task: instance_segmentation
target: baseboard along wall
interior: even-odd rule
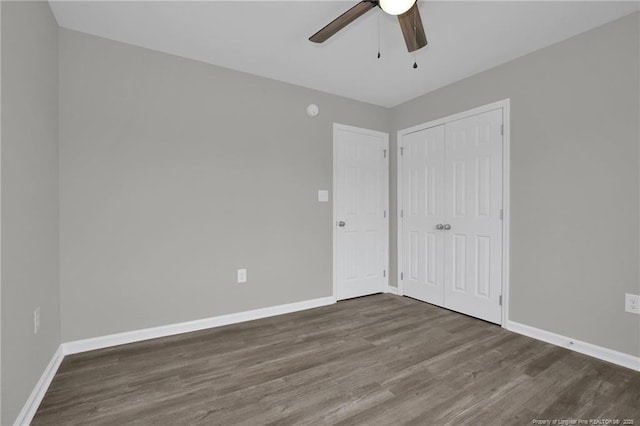
[[[62,361],[64,357],[62,349],[62,345],[60,345],[38,381],[14,423],[14,426],[25,426],[29,425],[34,416]]]
[[[508,321],[505,326],[507,330],[539,340],[577,352],[605,361],[621,366],[635,370],[640,372],[640,357],[635,356],[565,336],[512,321]]]
[[[130,343],[212,328],[294,312],[320,307],[335,303],[334,297],[321,298],[236,313],[185,322],[115,334],[63,343],[62,346],[64,355],[73,354]]]
[[[397,287],[392,287],[394,286],[389,285],[386,290],[385,292],[388,293],[393,294],[399,296],[401,296],[400,295],[399,291]]]

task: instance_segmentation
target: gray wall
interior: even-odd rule
[[[638,151],[639,137],[639,15],[634,14],[400,105],[392,110],[394,137],[395,131],[506,98],[511,98],[511,320],[634,355],[640,355],[640,323],[639,316],[624,312],[624,292],[640,294],[638,269],[639,201]],[[393,158],[391,176],[395,176],[395,162]],[[390,202],[395,202],[397,194],[393,190]]]
[[[384,131],[390,129],[390,115],[387,109],[80,33],[60,29],[60,195],[62,319],[63,342],[322,297],[332,296],[332,204],[317,202],[317,190],[332,188],[332,122],[337,122]],[[320,115],[310,119],[304,111],[309,102],[319,104]],[[248,283],[236,284],[236,268],[248,268]]]
[[[58,176],[57,137],[58,133],[57,98],[58,69],[57,34],[58,28],[47,2],[26,2],[16,3],[2,1],[2,13],[2,108],[2,162],[1,166],[2,228],[1,318],[2,336],[1,376],[2,396],[2,424],[10,424],[14,420],[60,343],[60,329],[58,255]],[[37,336],[33,331],[33,311],[37,306],[41,308],[41,330]]]

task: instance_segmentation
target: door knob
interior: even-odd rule
[[[343,227],[347,224],[343,221],[339,221],[338,224],[339,227]]]
[[[444,226],[444,230],[449,230],[451,229],[451,225],[449,224],[445,224]]]
[[[444,229],[444,225],[442,224],[438,224],[435,226],[436,230],[440,230]]]

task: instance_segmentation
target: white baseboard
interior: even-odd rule
[[[394,287],[389,285],[388,287],[387,285],[386,293],[388,293],[396,295],[400,295],[399,291],[397,287]]]
[[[13,426],[25,426],[30,424],[40,404],[60,365],[64,357],[62,350],[62,346],[59,346],[34,388],[15,421]]]
[[[304,301],[247,311],[197,320],[138,330],[131,331],[69,342],[61,344],[63,355],[73,354],[125,344],[190,332],[227,325],[289,313],[329,305],[336,302],[332,296]]]
[[[640,357],[633,356],[628,354],[603,347],[533,327],[512,321],[507,321],[505,328],[510,331],[565,348],[631,369],[640,371]]]

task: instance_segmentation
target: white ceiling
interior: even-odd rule
[[[540,2],[420,1],[419,5],[429,45],[416,53],[418,68],[413,70],[414,55],[407,52],[396,18],[373,9],[323,44],[310,43],[307,38],[358,1],[264,1],[149,1],[133,2],[111,1],[50,1],[59,26],[135,45],[140,46],[383,106],[391,107],[443,86],[603,24],[638,10],[639,2],[551,1]],[[378,19],[380,23],[381,59],[377,59]]]

